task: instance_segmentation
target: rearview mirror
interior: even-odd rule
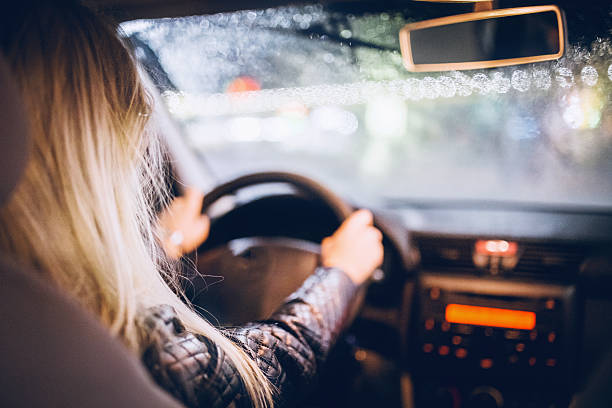
[[[550,5],[482,11],[440,18],[409,24],[403,27],[400,32],[400,44],[404,64],[409,71],[419,72],[476,69],[530,63],[557,59],[564,55],[565,47],[565,23],[562,11],[556,6]]]

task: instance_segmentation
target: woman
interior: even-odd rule
[[[146,127],[151,107],[130,53],[117,37],[112,26],[104,24],[86,8],[69,2],[21,1],[21,13],[5,13],[0,19],[2,50],[10,64],[24,100],[33,139],[27,171],[6,206],[0,210],[0,247],[27,265],[32,265],[93,313],[135,353],[139,354],[159,384],[189,406],[272,406],[275,401],[288,402],[304,393],[343,325],[357,287],[366,280],[382,259],[381,234],[372,225],[371,213],[362,210],[354,214],[333,235],[322,242],[322,266],[269,320],[222,332],[203,319],[183,300],[174,264],[159,246],[160,240],[168,250],[167,236],[159,236],[153,209],[166,201],[158,140]]]

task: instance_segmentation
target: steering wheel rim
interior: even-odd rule
[[[310,196],[318,199],[330,208],[336,216],[340,222],[344,221],[353,211],[352,207],[330,190],[316,181],[308,177],[288,172],[258,172],[238,177],[219,185],[205,195],[202,205],[202,213],[206,213],[210,206],[222,197],[233,193],[243,188],[262,184],[273,183],[285,183],[294,187]]]

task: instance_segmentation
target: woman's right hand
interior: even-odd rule
[[[368,279],[377,267],[381,265],[383,258],[382,233],[373,226],[373,217],[371,212],[367,210],[358,210],[348,217],[333,235],[324,239],[321,246],[322,265],[328,267],[335,267],[344,271],[354,283],[359,285]]]

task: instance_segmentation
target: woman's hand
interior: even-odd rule
[[[355,284],[360,284],[367,280],[373,272],[383,261],[382,233],[373,226],[373,217],[371,212],[367,210],[359,210],[352,214],[333,235],[324,239],[321,244],[322,262],[323,266],[339,268],[345,272]]]
[[[202,203],[204,196],[200,191],[192,188],[187,188],[183,196],[177,197],[171,203],[168,208],[163,211],[159,218],[158,224],[160,229],[162,240],[162,245],[167,255],[172,258],[178,259],[183,255],[197,249],[207,238],[209,233],[210,223],[209,218],[205,215],[201,214]]]

